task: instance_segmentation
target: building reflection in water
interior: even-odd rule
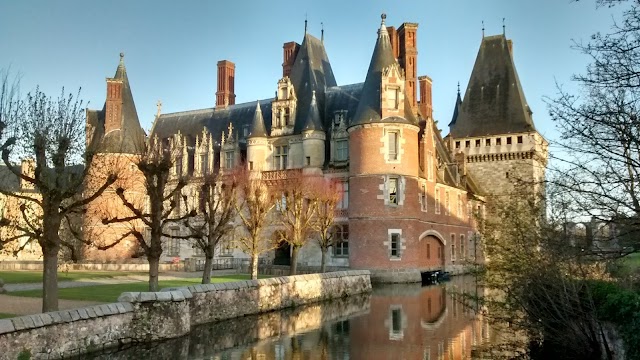
[[[421,287],[417,285],[399,285],[376,287],[372,294],[344,299],[255,316],[250,316],[202,326],[195,328],[189,336],[164,343],[156,344],[149,349],[134,348],[91,358],[122,360],[146,358],[162,359],[261,360],[298,360],[333,359],[337,360],[416,359],[470,359],[475,346],[488,342],[489,334],[488,324],[473,306],[465,305],[463,292],[474,296],[483,295],[471,277],[456,277],[444,286]]]

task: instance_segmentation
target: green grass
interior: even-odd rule
[[[18,315],[4,313],[0,313],[0,319],[6,318],[10,318],[15,317]]]
[[[148,282],[138,282],[134,283],[102,285],[59,289],[59,299],[78,300],[100,302],[106,303],[115,302],[122,292],[141,292],[148,291]],[[201,278],[186,278],[182,280],[173,280],[159,281],[159,288],[188,286],[201,283]],[[229,282],[250,279],[249,275],[230,275],[221,277],[211,277],[211,283]],[[40,298],[42,295],[42,290],[29,290],[9,293],[13,296],[33,297]]]
[[[104,279],[130,275],[146,275],[146,272],[135,272],[113,271],[76,271],[64,272],[58,271],[58,281],[74,281],[92,279]],[[42,282],[42,271],[0,271],[0,279],[4,280],[6,284],[27,283],[38,283]]]
[[[634,253],[629,255],[622,259],[622,264],[623,262],[624,266],[630,269],[640,269],[640,253]]]

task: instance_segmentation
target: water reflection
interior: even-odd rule
[[[256,316],[250,316],[198,327],[187,337],[166,342],[83,357],[102,359],[204,359],[227,360],[360,359],[464,359],[471,358],[472,349],[489,339],[489,327],[473,307],[465,306],[459,293],[463,292],[481,295],[472,278],[466,277],[456,277],[444,286],[421,287],[417,285],[399,285],[376,287],[371,294]]]

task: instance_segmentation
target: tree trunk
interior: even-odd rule
[[[149,292],[155,292],[159,291],[159,282],[158,284],[159,278],[159,257],[151,256],[148,257],[149,267]]]
[[[320,272],[323,273],[326,271],[326,257],[327,249],[325,248],[321,248],[321,267]]]
[[[258,276],[258,255],[256,254],[252,254],[251,257],[250,269],[251,279],[253,280],[257,280]]]
[[[290,275],[296,275],[297,273],[297,261],[299,249],[299,246],[293,245],[292,248],[291,260],[290,271]]]
[[[206,255],[202,278],[202,284],[210,284],[211,282],[211,275],[213,263],[213,256]]]
[[[43,312],[58,311],[58,276],[57,272],[58,262],[58,247],[47,245],[45,249],[43,249],[43,262],[44,266],[43,273],[43,286],[42,309]]]

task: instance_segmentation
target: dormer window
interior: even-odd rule
[[[399,109],[400,89],[399,87],[390,87],[387,91],[387,101],[389,108],[396,110]]]
[[[290,110],[289,108],[285,108],[284,110],[283,123],[284,126],[290,126],[293,124],[290,124]]]
[[[225,152],[225,168],[228,169],[232,169],[234,166],[234,161],[235,159],[234,154],[235,156],[234,151],[229,151]]]
[[[348,160],[348,140],[346,139],[336,140],[336,150],[335,154],[336,158],[336,161],[344,161]]]

